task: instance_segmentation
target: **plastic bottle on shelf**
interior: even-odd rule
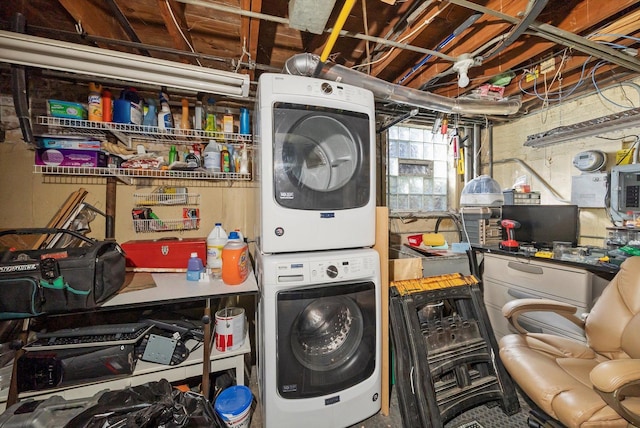
[[[222,146],[221,153],[221,172],[226,173],[231,172],[231,159],[230,154],[227,148],[227,146]]]
[[[170,165],[177,161],[178,159],[176,146],[175,145],[171,145],[168,157],[168,164]]]
[[[212,269],[222,269],[222,250],[228,240],[228,236],[221,223],[215,223],[214,227],[207,238],[207,266]]]
[[[147,101],[147,108],[148,106],[147,112],[144,116],[143,125],[148,126],[158,126],[158,115],[156,103],[154,99],[149,98]]]
[[[112,107],[113,109],[112,103],[113,101],[111,92],[107,89],[102,90],[102,122],[112,122]]]
[[[169,104],[169,98],[167,94],[161,91],[159,95],[160,104],[161,108],[158,114],[158,127],[161,129],[169,129],[174,128],[174,123]]]
[[[182,113],[180,125],[181,129],[189,129],[191,128],[191,124],[189,118],[189,104],[188,99],[184,98],[181,100],[182,106]]]
[[[240,110],[240,134],[244,135],[248,135],[251,133],[250,130],[250,125],[249,110],[245,107],[241,107]]]
[[[237,154],[235,153],[235,149],[233,145],[230,144],[226,146],[229,153],[229,172],[237,172],[236,167],[236,162]]]
[[[249,172],[249,165],[248,152],[245,146],[241,149],[240,161],[240,165],[239,172],[242,174],[248,174]]]
[[[214,108],[215,100],[210,96],[207,100],[205,107],[205,130],[212,132],[217,132],[216,115],[215,117]]]
[[[246,243],[237,241],[230,241],[222,248],[222,279],[225,284],[230,285],[238,285],[242,283],[247,279],[249,272],[249,262],[248,247]]]
[[[195,104],[194,112],[193,129],[198,130],[203,130],[203,121],[206,127],[206,119],[203,105],[202,101],[198,99]]]
[[[88,106],[88,121],[96,121],[100,122],[103,121],[102,92],[102,85],[93,82],[89,83]]]
[[[223,132],[226,133],[233,133],[234,129],[234,121],[233,116],[230,110],[228,109],[227,109],[223,117]]]
[[[210,140],[203,152],[203,164],[205,169],[210,172],[221,172],[221,155],[220,148],[218,143],[212,140]]]
[[[204,268],[202,260],[199,258],[197,252],[192,252],[190,257],[188,261],[187,272],[186,276],[188,281],[199,281]]]

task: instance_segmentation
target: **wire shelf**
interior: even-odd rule
[[[137,233],[152,233],[168,231],[180,231],[197,230],[199,227],[200,218],[195,218],[185,219],[170,219],[166,220],[162,219],[133,219],[134,231]]]
[[[38,124],[48,126],[64,128],[70,133],[77,135],[101,136],[105,138],[107,133],[119,133],[126,134],[130,139],[145,140],[153,140],[157,142],[179,143],[188,144],[198,140],[205,142],[212,140],[223,141],[240,146],[246,144],[250,146],[253,142],[252,136],[247,134],[232,133],[185,129],[161,129],[157,127],[109,122],[102,122],[45,116],[38,116]]]
[[[46,165],[34,165],[34,173],[53,175],[75,175],[126,178],[148,178],[171,179],[207,180],[251,181],[251,173],[210,172],[203,170],[157,170],[116,168],[102,167],[69,167]]]
[[[179,205],[199,205],[200,199],[200,194],[180,193],[163,193],[157,192],[155,193],[134,193],[134,200],[136,205],[141,206]]]

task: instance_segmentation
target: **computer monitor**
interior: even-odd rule
[[[531,244],[538,248],[552,248],[554,241],[570,242],[573,246],[577,246],[579,234],[579,211],[577,205],[502,205],[502,219],[509,219],[518,221],[521,226],[514,231],[515,240],[522,244],[527,243]],[[507,238],[503,227],[503,239]]]

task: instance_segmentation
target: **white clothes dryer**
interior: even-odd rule
[[[379,256],[375,249],[361,249],[285,254],[256,254],[256,270],[261,293],[257,317],[258,330],[257,351],[258,380],[265,428],[331,428],[348,427],[375,414],[380,410],[381,368],[380,361],[381,333],[380,329],[381,299]]]
[[[258,246],[263,253],[275,253],[369,247],[375,243],[375,108],[373,94],[365,89],[309,77],[267,73],[260,76],[257,93],[255,126],[258,149],[257,174],[260,186],[259,197],[259,228],[256,232]]]

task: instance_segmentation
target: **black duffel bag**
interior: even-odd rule
[[[69,234],[82,245],[72,247],[28,250],[19,250],[11,249],[0,253],[0,319],[26,318],[43,314],[61,313],[95,308],[120,290],[125,280],[125,253],[115,241],[96,241],[72,230],[48,228],[29,228],[0,231],[0,236],[11,235],[46,235]]]

